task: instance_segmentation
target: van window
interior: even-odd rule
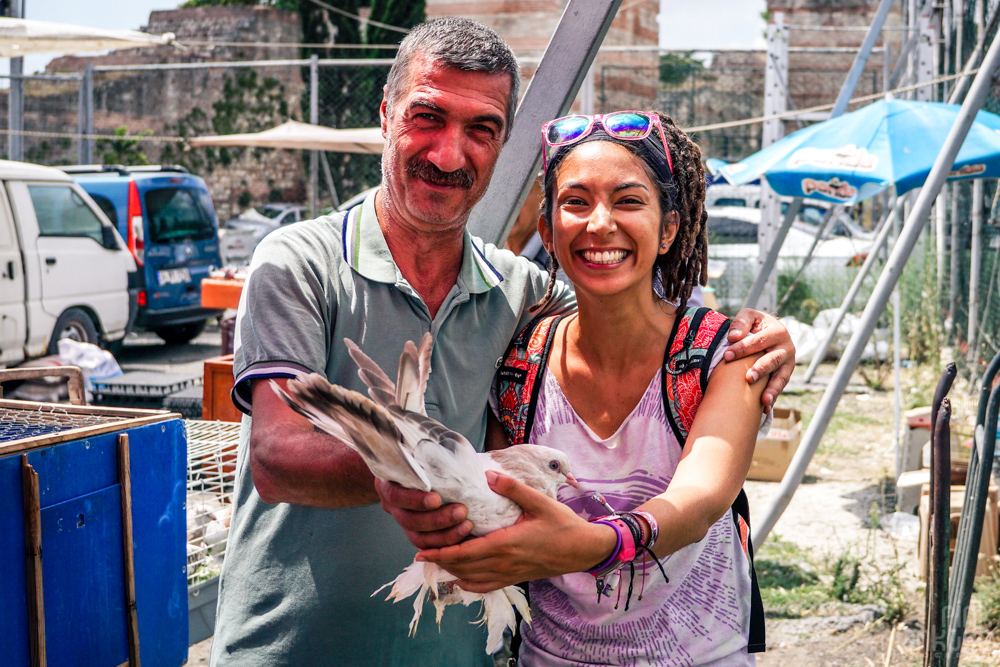
[[[31,186],[27,187],[34,207],[40,235],[51,236],[90,237],[99,243],[103,242],[102,223],[77,192],[68,186]]]
[[[111,222],[113,226],[118,227],[118,216],[116,208],[109,198],[99,194],[91,194],[91,196]]]
[[[145,192],[145,207],[149,222],[150,241],[154,243],[164,243],[176,240],[187,239],[196,240],[213,238],[216,234],[207,199],[208,194],[186,188],[160,188]]]
[[[758,225],[747,221],[726,217],[708,217],[708,241],[710,245],[715,245],[749,243],[757,243]]]
[[[747,206],[745,198],[720,198],[713,203],[714,206],[726,206],[745,207]]]

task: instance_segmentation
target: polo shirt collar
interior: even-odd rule
[[[371,280],[395,285],[401,279],[377,219],[375,204],[376,191],[372,191],[361,204],[352,208],[345,217],[342,234],[342,241],[345,259],[354,271]],[[483,293],[500,284],[504,279],[500,272],[486,259],[482,240],[474,237],[465,229],[464,236],[462,264],[457,281],[471,293]]]

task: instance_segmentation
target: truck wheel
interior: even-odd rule
[[[93,321],[87,313],[77,308],[69,308],[58,318],[52,334],[48,348],[48,354],[53,355],[58,354],[58,341],[65,338],[77,341],[95,344],[99,344],[99,337],[97,329]]]
[[[203,331],[207,320],[203,320],[198,322],[162,327],[153,330],[155,333],[168,344],[186,344],[196,337]]]

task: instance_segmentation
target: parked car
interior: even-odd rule
[[[732,185],[723,183],[709,186],[706,191],[706,207],[742,207],[760,209],[761,185]],[[809,231],[804,225],[812,226],[814,232],[819,227],[832,205],[829,202],[805,198],[796,220],[802,230]],[[826,236],[836,236],[861,239],[873,239],[874,235],[860,226],[842,209],[830,225]],[[782,215],[784,215],[793,198],[789,197],[780,197]]]
[[[224,264],[236,264],[248,261],[256,247],[266,235],[282,226],[308,218],[306,207],[300,204],[282,203],[271,203],[249,209],[225,223],[219,233],[220,243],[220,254]]]
[[[66,174],[57,169],[18,162],[0,161],[0,341],[0,367],[17,364],[27,359],[57,353],[57,342],[63,338],[109,346],[119,343],[126,334],[130,319],[129,276],[136,274],[136,265],[121,236],[92,198]]]
[[[186,343],[201,333],[208,318],[219,315],[223,311],[201,307],[201,280],[207,277],[211,269],[221,266],[216,215],[209,192],[203,180],[181,167],[165,166],[130,167],[90,165],[64,168],[93,198],[127,241],[127,246],[139,268],[136,288],[138,307],[135,326],[155,333],[168,343]]]

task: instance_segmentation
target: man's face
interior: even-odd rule
[[[472,208],[485,192],[503,144],[507,103],[511,82],[508,75],[460,71],[439,63],[417,58],[409,66],[409,86],[393,104],[392,117],[386,117],[386,101],[381,105],[381,123],[386,145],[383,155],[383,197],[391,216],[416,228],[433,232],[464,225]]]

